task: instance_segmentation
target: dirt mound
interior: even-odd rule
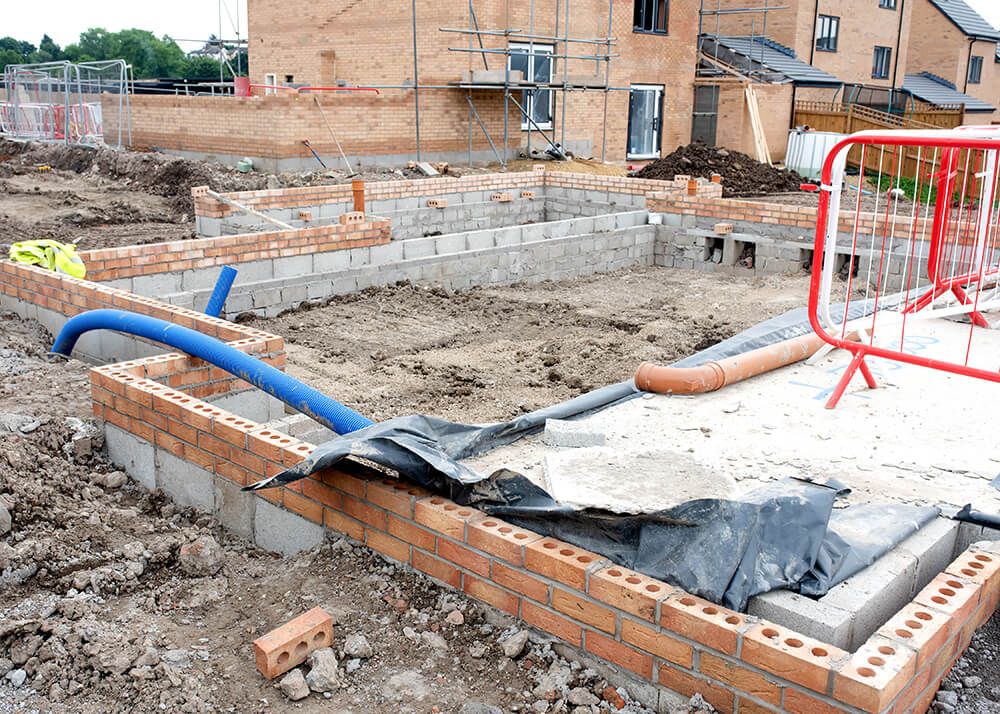
[[[805,180],[795,172],[769,166],[759,162],[747,155],[736,151],[709,146],[699,141],[679,148],[667,156],[653,162],[631,175],[638,178],[661,180],[673,180],[676,175],[686,175],[709,178],[712,173],[719,173],[723,178],[723,196],[732,197],[796,191]]]

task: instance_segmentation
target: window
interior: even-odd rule
[[[264,75],[265,95],[271,95],[275,94],[278,90],[271,88],[277,85],[277,75],[273,73],[269,73]]]
[[[889,77],[891,63],[892,51],[891,47],[877,46],[874,49],[873,60],[872,78],[881,79],[885,79]]]
[[[634,31],[661,34],[667,34],[668,28],[669,0],[634,0]]]
[[[510,72],[522,72],[524,81],[529,83],[548,84],[552,82],[552,56],[554,49],[553,45],[525,44],[512,43],[510,47],[509,68]],[[520,104],[536,125],[538,129],[552,129],[553,104],[553,92],[547,88],[523,90]],[[522,113],[521,129],[526,130],[535,128]]]
[[[838,48],[839,30],[839,26],[840,18],[836,16],[822,15],[818,16],[816,35],[816,49],[822,51],[836,52]]]
[[[286,84],[290,84],[294,82],[294,75],[290,74],[286,74],[285,77],[285,82]]]
[[[981,82],[981,78],[983,63],[983,56],[971,56],[968,73],[968,83],[973,84],[978,84]]]
[[[879,7],[881,8],[895,10],[897,6],[896,0],[879,0]]]

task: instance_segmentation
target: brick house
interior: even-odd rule
[[[1000,59],[998,55],[999,32],[962,0],[907,0],[913,7],[905,87],[921,98],[936,103],[961,103],[965,105],[968,123],[1000,123]]]
[[[503,153],[506,135],[509,157],[528,148],[544,150],[548,145],[542,133],[580,156],[616,161],[657,156],[689,141],[699,12],[699,0],[576,0],[566,26],[567,3],[550,0],[474,1],[474,18],[465,3],[416,2],[416,30],[410,3],[373,4],[370,0],[330,0],[290,3],[286,0],[248,0],[250,80],[263,84],[361,85],[381,87],[382,94],[369,117],[370,128],[382,136],[386,154],[412,155],[416,141],[415,104],[419,99],[421,148],[424,153],[464,160],[467,154],[480,161]],[[504,112],[504,80],[511,89],[511,101]],[[324,100],[329,105],[348,102],[344,94]],[[599,59],[608,55],[609,6],[612,61]],[[474,27],[484,32],[480,35],[450,31]]]

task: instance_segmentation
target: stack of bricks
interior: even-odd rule
[[[387,219],[362,216],[362,220],[346,224],[334,224],[308,228],[255,233],[154,244],[119,247],[84,251],[80,254],[88,269],[88,277],[95,281],[107,281],[136,276],[214,267],[229,264],[318,253],[385,244],[391,240],[391,222]]]

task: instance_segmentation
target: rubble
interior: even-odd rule
[[[293,701],[298,701],[309,696],[310,692],[310,688],[300,670],[294,668],[282,678],[279,683],[279,688],[286,697]]]
[[[308,656],[307,663],[310,669],[304,680],[311,690],[318,693],[329,692],[339,687],[338,663],[335,654],[331,648],[316,649]]]
[[[210,536],[202,536],[192,542],[184,544],[179,551],[179,562],[182,570],[189,575],[197,577],[204,577],[216,574],[223,566],[225,559],[225,553],[219,544]]]

